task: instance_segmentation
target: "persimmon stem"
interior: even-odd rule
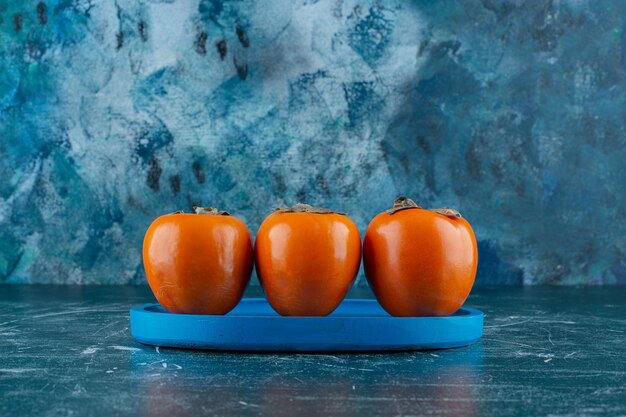
[[[404,196],[401,196],[394,200],[393,207],[385,212],[391,215],[398,211],[406,209],[412,209],[416,208],[421,209],[422,207],[420,206],[411,199]]]
[[[394,200],[393,207],[385,212],[392,215],[398,211],[406,209],[424,209],[420,206],[411,199],[404,196],[401,196]],[[438,208],[434,209],[426,209],[432,211],[450,218],[462,218],[461,213],[454,209],[448,208]]]
[[[291,207],[284,207],[274,208],[275,211],[281,213],[304,213],[327,214],[332,214],[332,213],[336,214],[345,215],[345,213],[337,212],[329,209],[323,208],[314,207],[310,205],[302,203],[297,203]]]
[[[401,196],[394,200],[393,208],[404,207],[411,207],[422,208],[414,201],[404,196]]]
[[[226,216],[230,215],[227,211],[219,210],[218,208],[208,207],[204,207],[194,206],[193,209],[195,213],[195,214],[206,215],[226,215]]]

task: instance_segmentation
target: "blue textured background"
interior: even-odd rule
[[[301,201],[349,212],[361,230],[399,194],[407,194],[428,207],[450,206],[459,209],[473,224],[480,243],[479,283],[588,283],[601,284],[626,283],[626,90],[626,2],[620,1],[352,1],[258,2],[184,1],[0,1],[0,283],[144,283],[140,249],[144,231],[154,217],[199,203],[228,209],[245,220],[253,232],[273,207]]]

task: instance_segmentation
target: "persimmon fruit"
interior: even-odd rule
[[[442,316],[451,315],[459,309],[470,293],[476,275],[478,254],[476,241],[471,225],[454,209],[423,209],[410,199],[400,198],[394,202],[393,208],[375,216],[368,226],[363,243],[363,258],[365,275],[379,302],[386,311],[394,316]]]
[[[346,215],[329,210],[316,208],[303,204],[297,204],[291,208],[278,209],[264,220],[257,233],[255,244],[255,257],[257,274],[268,301],[275,311],[284,316],[325,316],[334,311],[344,298],[354,282],[360,265],[361,253],[361,241],[359,232],[355,224]]]
[[[179,212],[158,217],[149,227],[145,235],[143,246],[143,258],[145,270],[149,285],[159,303],[170,312],[177,313],[218,315],[226,314],[235,307],[240,300],[249,281],[253,267],[253,250],[249,230],[242,221],[226,212],[211,208],[198,208],[194,214]]]

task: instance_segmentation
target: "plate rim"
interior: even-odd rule
[[[381,316],[371,316],[361,315],[357,316],[349,315],[333,316],[332,314],[327,316],[282,316],[277,313],[274,315],[255,315],[251,314],[241,315],[228,315],[243,302],[264,302],[271,307],[267,299],[258,297],[252,298],[243,298],[231,312],[223,315],[190,314],[180,313],[173,313],[169,312],[158,303],[148,303],[133,305],[130,309],[131,313],[139,314],[160,315],[164,317],[177,318],[188,320],[200,319],[219,320],[238,320],[246,318],[250,318],[268,320],[294,320],[322,320],[326,321],[337,320],[361,320],[365,319],[370,320],[427,320],[460,320],[472,318],[484,318],[484,312],[475,308],[461,306],[457,311],[451,315],[445,316],[413,316],[409,317]],[[344,299],[341,303],[373,304],[382,309],[382,308],[376,299],[358,299]],[[165,312],[157,311],[149,311],[148,308],[157,306],[163,308]],[[462,311],[466,312],[465,314],[457,315],[458,311]]]

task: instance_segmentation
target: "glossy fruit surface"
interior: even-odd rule
[[[159,217],[149,227],[144,238],[143,251],[144,265],[149,285],[160,304],[169,311],[175,313],[202,314],[220,315],[225,314],[234,308],[241,298],[244,290],[250,279],[253,266],[253,251],[249,231],[242,221],[229,215],[209,214],[190,214],[176,213]]]
[[[454,313],[464,303],[470,292],[475,278],[478,257],[476,240],[470,224],[455,211],[450,209],[426,210],[416,206],[402,208],[381,213],[374,218],[369,225],[364,239],[363,250],[364,266],[366,277],[378,300],[385,310],[394,316],[445,316]]]
[[[279,211],[268,216],[261,225],[256,237],[255,254],[257,273],[269,303],[279,314],[289,316],[324,316],[330,314],[342,301],[353,284],[359,269],[361,253],[361,242],[357,227],[347,216],[329,211],[317,212],[298,211],[284,212]]]

